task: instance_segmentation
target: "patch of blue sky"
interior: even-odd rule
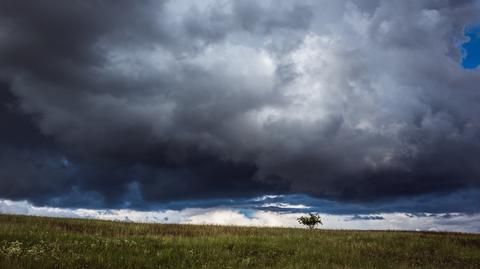
[[[467,69],[473,69],[477,68],[480,64],[480,26],[475,26],[473,27],[468,27],[465,31],[465,36],[469,38],[469,41],[468,41],[462,45],[462,53],[463,57],[462,62],[463,67]]]
[[[243,208],[239,210],[239,213],[243,214],[246,217],[250,219],[252,219],[254,216],[256,212],[256,211],[252,209],[247,209]]]

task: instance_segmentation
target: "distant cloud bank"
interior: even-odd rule
[[[130,222],[153,223],[206,224],[269,227],[292,227],[301,228],[296,219],[304,213],[296,212],[284,212],[272,210],[261,210],[253,208],[243,208],[220,206],[209,208],[187,208],[180,210],[167,210],[141,211],[126,209],[101,210],[56,208],[52,207],[37,207],[25,201],[16,202],[8,200],[0,200],[0,213],[7,214],[16,214],[38,216],[77,218],[83,218]],[[440,231],[480,233],[480,214],[448,213],[418,213],[414,214],[397,212],[399,213],[358,214],[350,215],[321,214],[324,224],[321,228],[330,229],[388,230]],[[288,208],[302,208],[304,207],[289,204]]]

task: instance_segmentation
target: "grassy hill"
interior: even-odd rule
[[[187,225],[143,224],[124,223],[104,221],[0,215],[0,268],[186,268],[480,268],[480,235],[448,233],[398,232],[375,232],[289,229],[291,228],[257,228]]]

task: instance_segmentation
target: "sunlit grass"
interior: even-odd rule
[[[412,268],[480,268],[480,235],[444,233],[333,231],[284,228],[260,228],[192,225],[140,224],[90,220],[48,218],[0,215],[0,268]]]

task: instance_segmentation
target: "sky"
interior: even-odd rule
[[[465,34],[469,39],[469,41],[464,43],[462,47],[464,54],[463,61],[462,59],[462,64],[465,68],[472,69],[477,68],[480,64],[480,26],[474,26],[465,29]]]
[[[249,0],[166,0],[36,1],[0,0],[0,213],[82,217],[154,222],[205,223],[270,226],[297,226],[295,218],[308,212],[324,214],[325,228],[436,230],[480,232],[480,8],[476,0],[336,0],[257,1]]]

